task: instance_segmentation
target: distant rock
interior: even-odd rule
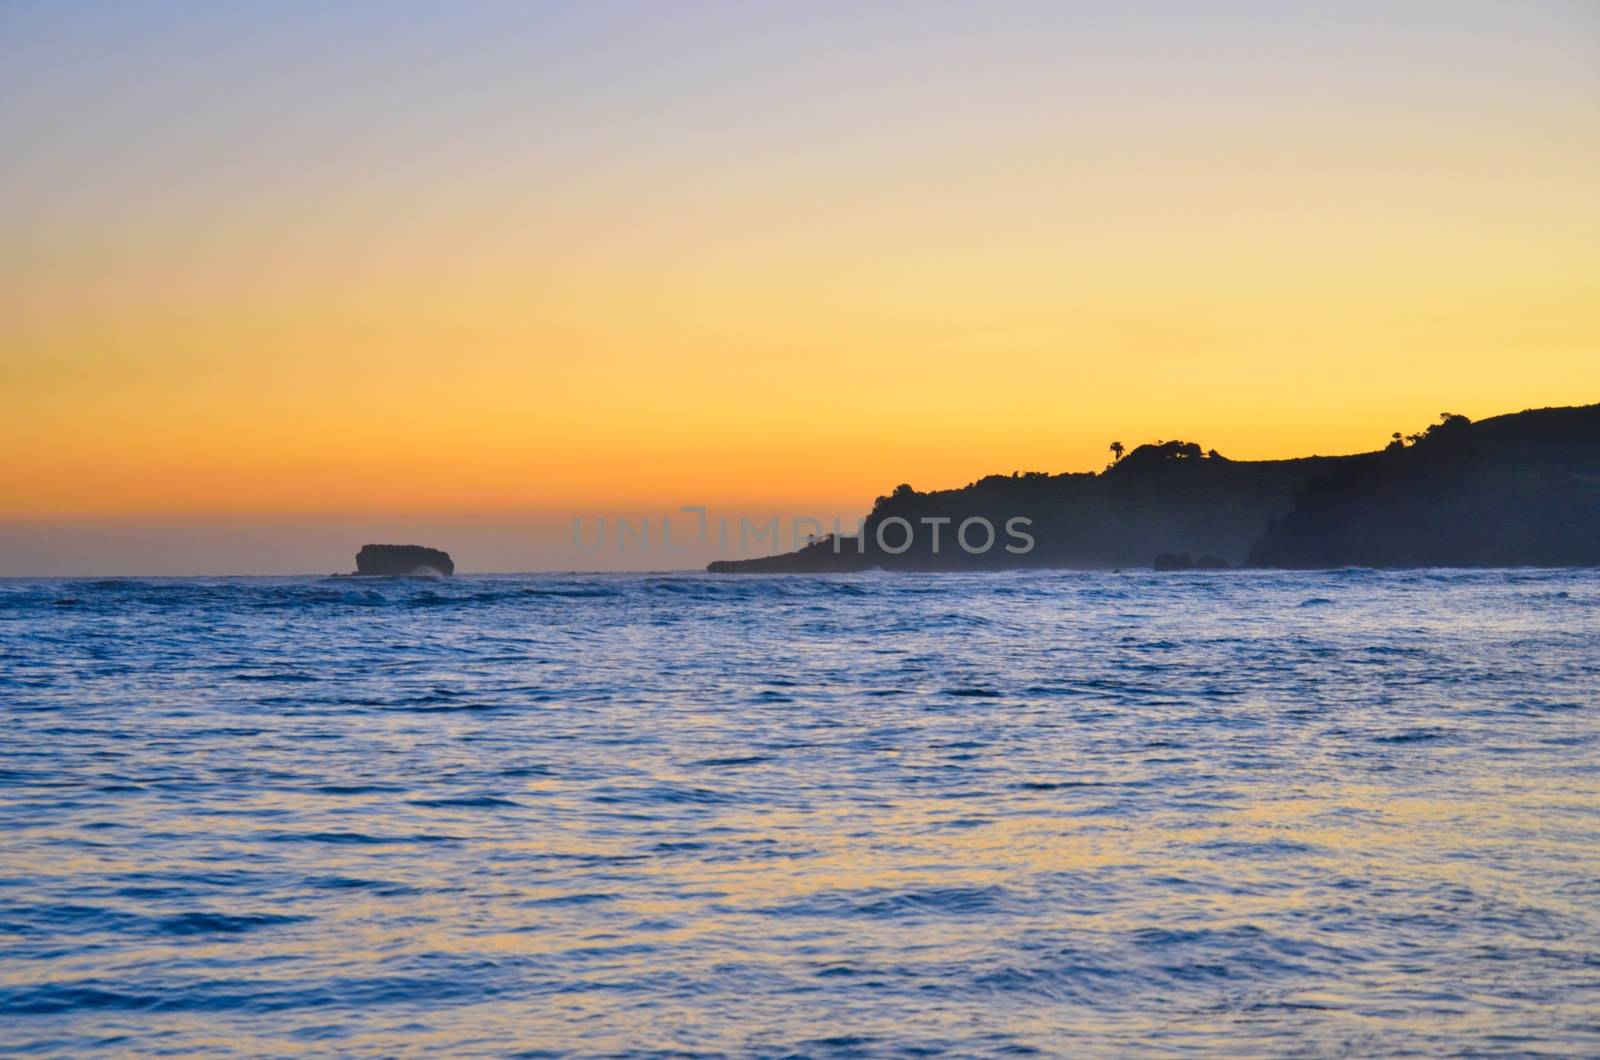
[[[449,554],[441,550],[415,545],[365,544],[356,556],[357,576],[451,576],[454,571],[454,564]]]

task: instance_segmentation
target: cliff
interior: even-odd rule
[[[1408,441],[1396,435],[1387,449],[1358,455],[1266,461],[1233,461],[1186,441],[1141,446],[1100,473],[993,475],[958,489],[922,493],[905,484],[876,501],[860,536],[828,537],[789,554],[709,564],[716,573],[818,573],[863,570],[980,570],[1037,567],[1070,568],[1148,567],[1162,553],[1203,557],[1196,566],[1244,565],[1294,567],[1381,566],[1600,565],[1600,405],[1575,408],[1533,410],[1475,422],[1452,416]]]
[[[880,568],[894,570],[970,570],[1030,567],[1081,568],[1148,567],[1159,552],[1193,553],[1241,565],[1267,522],[1289,512],[1295,494],[1314,476],[1349,458],[1312,457],[1278,461],[1233,461],[1184,441],[1141,446],[1101,473],[993,475],[959,489],[919,493],[906,484],[874,503],[862,537],[827,538],[793,553],[751,560],[715,562],[707,569],[722,573],[825,572]]]
[[[1306,484],[1289,513],[1271,522],[1249,552],[1252,565],[1296,568],[1454,566],[1600,566],[1600,406],[1533,410],[1475,422],[1448,415],[1408,446],[1397,440],[1386,450],[1353,460]]]

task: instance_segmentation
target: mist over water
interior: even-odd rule
[[[1600,1044],[1600,576],[1595,571],[886,575],[721,579],[698,575],[472,576],[445,581],[273,579],[0,581],[0,1051],[24,1053],[599,1055],[657,1053],[799,1055],[1074,1054],[1597,1053]]]

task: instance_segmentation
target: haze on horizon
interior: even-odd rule
[[[994,472],[1099,468],[1109,441],[1188,437],[1237,458],[1363,451],[1446,410],[1473,416],[1600,400],[1600,9],[1589,3],[651,4],[134,5],[13,3],[0,8],[0,351],[0,574],[235,571],[249,534],[223,547],[212,526],[318,524],[317,550],[256,562],[258,570],[346,568],[361,533],[471,526],[478,513],[652,510],[686,505],[856,516],[897,482],[948,488]],[[144,534],[115,570],[94,566],[122,519]],[[555,554],[506,544],[506,564],[544,567]]]

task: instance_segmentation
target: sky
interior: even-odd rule
[[[1098,469],[1110,443],[1183,437],[1237,458],[1365,451],[1448,410],[1472,416],[1600,400],[1600,5],[1576,2],[846,3],[81,4],[2,0],[0,31],[0,575],[321,571],[346,566],[362,539],[434,532],[481,545],[462,570],[674,565],[672,556],[579,556],[569,547],[571,518],[678,511],[857,517],[897,483],[946,489],[998,471]]]

